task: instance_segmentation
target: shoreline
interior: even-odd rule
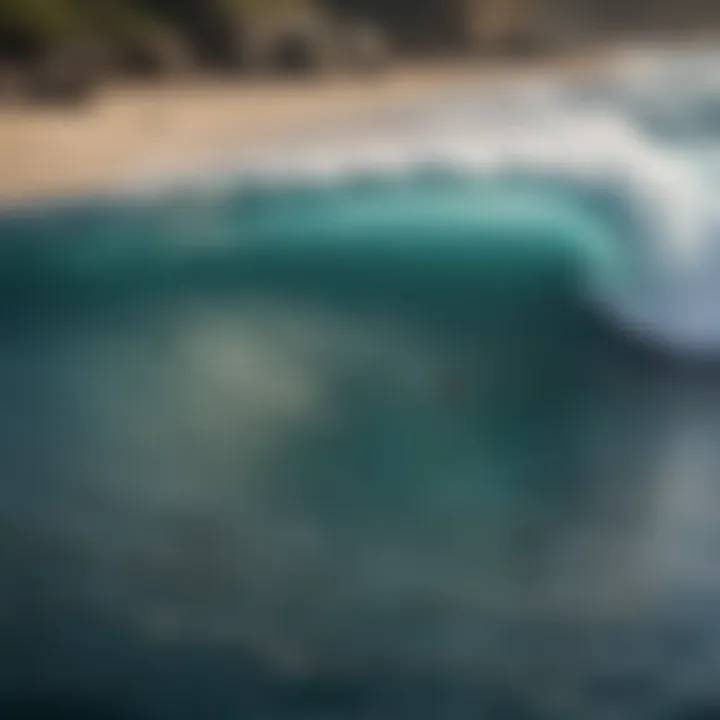
[[[106,192],[149,175],[168,175],[205,165],[208,158],[247,152],[283,140],[289,135],[326,125],[341,124],[363,115],[408,105],[451,86],[452,82],[471,79],[474,73],[466,68],[435,68],[393,71],[379,78],[325,78],[289,81],[268,80],[231,82],[208,79],[187,82],[111,87],[85,106],[70,108],[50,106],[13,107],[0,110],[0,202],[4,205]]]
[[[325,127],[333,129],[375,114],[406,108],[446,91],[475,85],[479,86],[549,70],[547,63],[530,66],[468,62],[461,64],[439,64],[394,69],[375,77],[331,77],[302,80],[246,80],[238,81],[203,79],[193,81],[109,88],[88,105],[76,108],[48,107],[20,107],[0,109],[0,208],[123,192],[149,178],[172,178],[208,168],[208,160],[242,154],[310,133],[315,135]],[[553,66],[563,72],[587,63],[566,60]]]

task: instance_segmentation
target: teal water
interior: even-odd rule
[[[293,186],[69,205],[49,211],[16,212],[0,220],[0,661],[1,718],[476,718],[715,717],[720,636],[715,609],[719,593],[713,550],[717,541],[719,387],[713,377],[674,364],[625,335],[599,312],[591,290],[642,278],[627,237],[637,231],[618,199],[562,185],[485,181],[432,174],[398,182],[367,178],[323,189]]]

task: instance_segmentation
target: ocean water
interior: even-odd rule
[[[0,718],[427,720],[538,718],[720,718],[720,449],[720,384],[715,370],[720,338],[714,160],[720,126],[713,75],[716,59],[701,56],[646,58],[600,84],[543,79],[493,92],[473,90],[345,132],[214,167],[212,172],[114,197],[7,211],[0,222]]]

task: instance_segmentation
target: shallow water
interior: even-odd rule
[[[569,185],[431,173],[392,181],[371,177],[318,188],[302,184],[238,189],[16,214],[0,221],[3,277],[0,316],[0,718],[393,718],[708,718],[720,715],[720,584],[715,557],[720,499],[720,383],[618,325],[596,300],[606,288],[645,281],[635,218],[615,194]]]

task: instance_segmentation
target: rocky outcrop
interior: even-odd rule
[[[465,14],[465,43],[472,52],[480,55],[515,59],[530,59],[547,55],[557,51],[562,45],[555,23],[554,17],[547,7],[547,2],[542,3],[537,0],[465,0],[462,7]]]
[[[0,0],[0,98],[17,97],[19,85],[28,89],[33,98],[84,98],[95,79],[123,75],[150,77],[184,74],[192,71],[310,75],[332,71],[377,71],[387,66],[392,56],[408,57],[468,54],[506,58],[530,58],[635,34],[685,35],[720,27],[720,3],[715,0],[528,0],[102,0]],[[103,57],[77,60],[82,53],[73,48],[74,59],[66,56],[79,41],[97,43]]]
[[[78,46],[68,46],[49,51],[30,67],[27,74],[26,95],[33,102],[49,102],[67,105],[75,105],[83,103],[90,99],[97,88],[100,79],[97,72],[97,65],[91,56]]]
[[[321,72],[333,66],[336,56],[334,41],[334,30],[329,19],[319,6],[311,2],[296,2],[282,4],[276,7],[259,7],[247,10],[242,14],[243,46],[243,65],[253,71],[279,74],[304,74]]]
[[[337,33],[337,37],[342,49],[343,61],[346,68],[354,72],[374,73],[384,70],[390,64],[392,56],[390,42],[386,34],[378,26],[367,23],[351,23],[340,27]]]
[[[117,70],[120,74],[141,77],[161,77],[176,76],[190,73],[197,66],[192,51],[179,35],[171,30],[160,27],[129,42],[120,44],[115,51],[115,63]]]
[[[25,96],[26,80],[25,74],[22,67],[13,63],[2,63],[0,66],[0,105],[14,104],[22,100]]]

